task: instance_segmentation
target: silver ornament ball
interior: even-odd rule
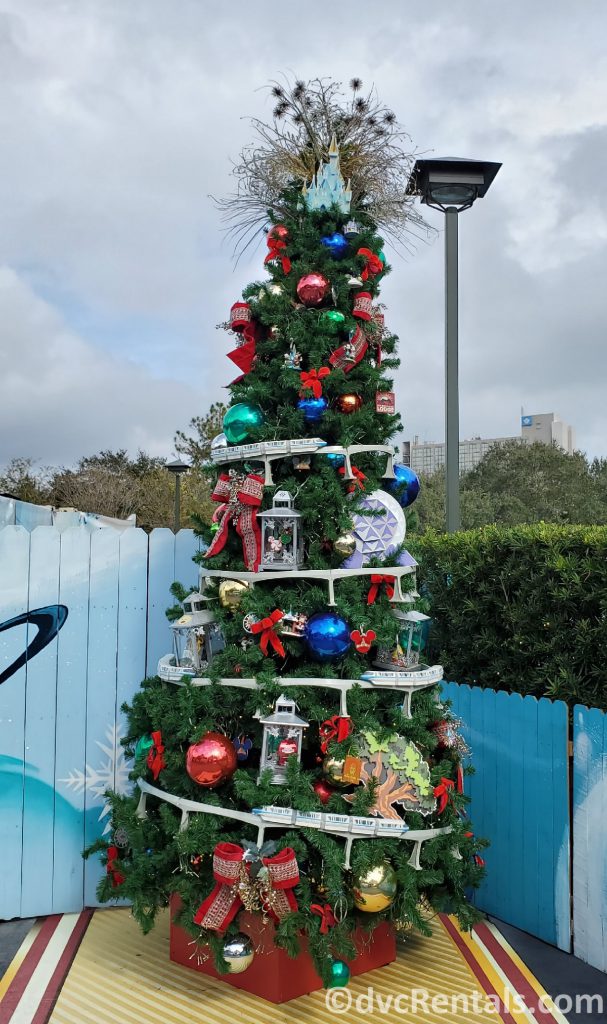
[[[225,942],[222,950],[224,959],[228,962],[230,973],[236,974],[243,973],[251,964],[254,958],[255,952],[251,938],[247,935],[241,932],[236,935],[229,938]]]

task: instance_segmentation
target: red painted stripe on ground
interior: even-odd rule
[[[462,940],[455,926],[445,914],[439,914],[441,921],[450,936],[473,973],[482,986],[487,995],[491,996],[499,1010],[500,1017],[505,1024],[517,1024],[515,1019],[504,1005],[499,995],[480,965],[468,947]]]
[[[0,1003],[0,1024],[8,1024],[33,974],[36,967],[61,919],[61,915],[50,915],[45,921]]]
[[[45,1024],[50,1016],[65,979],[68,973],[84,935],[93,916],[94,910],[85,910],[80,914],[64,950],[53,973],[33,1018],[30,1024]]]
[[[529,981],[496,938],[491,930],[483,922],[474,926],[474,930],[517,992],[523,997],[529,1009],[533,1012],[537,1019],[554,1024],[559,1024],[551,1012],[540,1003],[540,997]]]

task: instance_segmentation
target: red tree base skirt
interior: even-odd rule
[[[179,908],[178,900],[171,899],[170,957],[172,961],[275,1003],[282,1003],[322,988],[323,984],[315,969],[304,937],[300,941],[301,951],[297,958],[290,958],[285,951],[273,945],[275,928],[272,922],[264,925],[260,914],[241,912],[238,919],[239,929],[252,938],[256,953],[251,966],[241,974],[218,974],[213,965],[212,956],[200,965],[192,955],[191,937],[171,920]],[[358,955],[354,961],[348,961],[353,977],[383,966],[396,960],[396,944],[394,931],[390,925],[382,922],[369,937],[359,928],[353,936]]]

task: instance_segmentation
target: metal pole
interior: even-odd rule
[[[175,493],[174,516],[174,532],[177,533],[180,528],[180,482],[181,474],[176,472],[175,477]]]
[[[458,386],[458,211],[456,207],[448,207],[445,211],[445,408],[446,482],[446,527],[448,534],[460,530],[459,459],[459,409]]]

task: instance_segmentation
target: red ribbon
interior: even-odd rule
[[[312,904],[310,907],[311,912],[321,918],[320,934],[324,935],[328,933],[329,929],[335,926],[337,922],[332,909],[328,903],[323,905],[317,904]]]
[[[115,888],[119,887],[125,880],[125,875],[117,868],[117,861],[119,852],[117,847],[113,845],[107,849],[107,862],[106,871],[107,875],[111,877],[112,881],[112,886]]]
[[[267,244],[269,251],[264,260],[264,266],[275,260],[280,260],[285,275],[291,272],[291,261],[284,251],[286,248],[286,242],[282,240],[269,235],[267,239]]]
[[[367,605],[374,604],[382,586],[385,586],[388,598],[392,600],[395,590],[394,586],[395,578],[393,575],[378,574],[371,574],[371,585],[367,597]]]
[[[281,610],[275,609],[269,616],[255,623],[250,627],[253,634],[261,634],[260,641],[260,648],[264,655],[267,656],[269,645],[281,657],[285,657],[285,651],[283,645],[273,627],[283,618],[284,614]]]
[[[213,557],[223,550],[227,541],[230,522],[236,526],[236,532],[242,538],[243,556],[246,568],[250,571],[257,572],[261,555],[261,534],[255,510],[261,505],[263,494],[263,477],[255,474],[249,474],[245,477],[232,477],[226,473],[221,473],[211,498],[214,502],[222,502],[212,519],[219,523],[219,528],[204,557],[208,558]]]
[[[379,257],[370,250],[366,248],[360,248],[357,253],[358,256],[364,257],[366,261],[361,276],[362,281],[366,281],[371,278],[375,277],[383,271],[383,265]]]
[[[473,858],[474,862],[477,867],[485,867],[486,863],[484,859],[478,852],[473,852]],[[467,838],[474,839],[474,833],[470,831],[463,834]]]
[[[332,352],[329,358],[329,363],[335,368],[343,370],[346,373],[355,367],[362,359],[368,348],[368,342],[362,329],[358,327],[349,341]]]
[[[236,887],[240,878],[241,867],[245,851],[238,845],[224,842],[216,845],[213,860],[213,874],[217,885],[201,905],[194,916],[194,923],[201,927],[223,932],[234,918],[242,903]],[[299,872],[294,850],[290,848],[285,848],[273,857],[262,857],[262,863],[268,870],[268,880],[276,898],[269,912],[275,920],[280,920],[292,911],[297,910],[297,902],[292,889],[299,883]],[[244,863],[246,873],[250,873],[250,863]]]
[[[329,375],[331,371],[328,367],[321,367],[317,370],[313,369],[309,371],[304,371],[299,374],[303,389],[311,389],[314,397],[316,400],[322,396],[322,389],[321,380]]]
[[[349,482],[348,493],[353,493],[357,487],[362,490],[365,489],[363,481],[366,480],[366,476],[355,466],[351,466],[351,470],[354,480]],[[345,477],[346,468],[343,466],[338,469],[338,474]]]
[[[455,784],[453,780],[443,777],[438,785],[434,787],[433,792],[434,796],[438,799],[438,813],[442,815],[453,795],[453,791],[455,788]]]
[[[350,635],[350,639],[354,642],[357,652],[364,654],[368,653],[376,637],[376,633],[372,630],[368,630],[363,633],[359,630],[354,630]]]
[[[330,741],[336,740],[339,744],[348,737],[351,731],[351,720],[349,716],[343,716],[336,715],[327,720],[319,726],[319,735],[322,741],[320,747],[322,753],[326,754]]]
[[[166,766],[164,755],[165,748],[162,743],[161,731],[155,731],[151,733],[153,744],[149,751],[147,759],[147,765],[152,772],[154,780],[158,779],[160,773]]]

